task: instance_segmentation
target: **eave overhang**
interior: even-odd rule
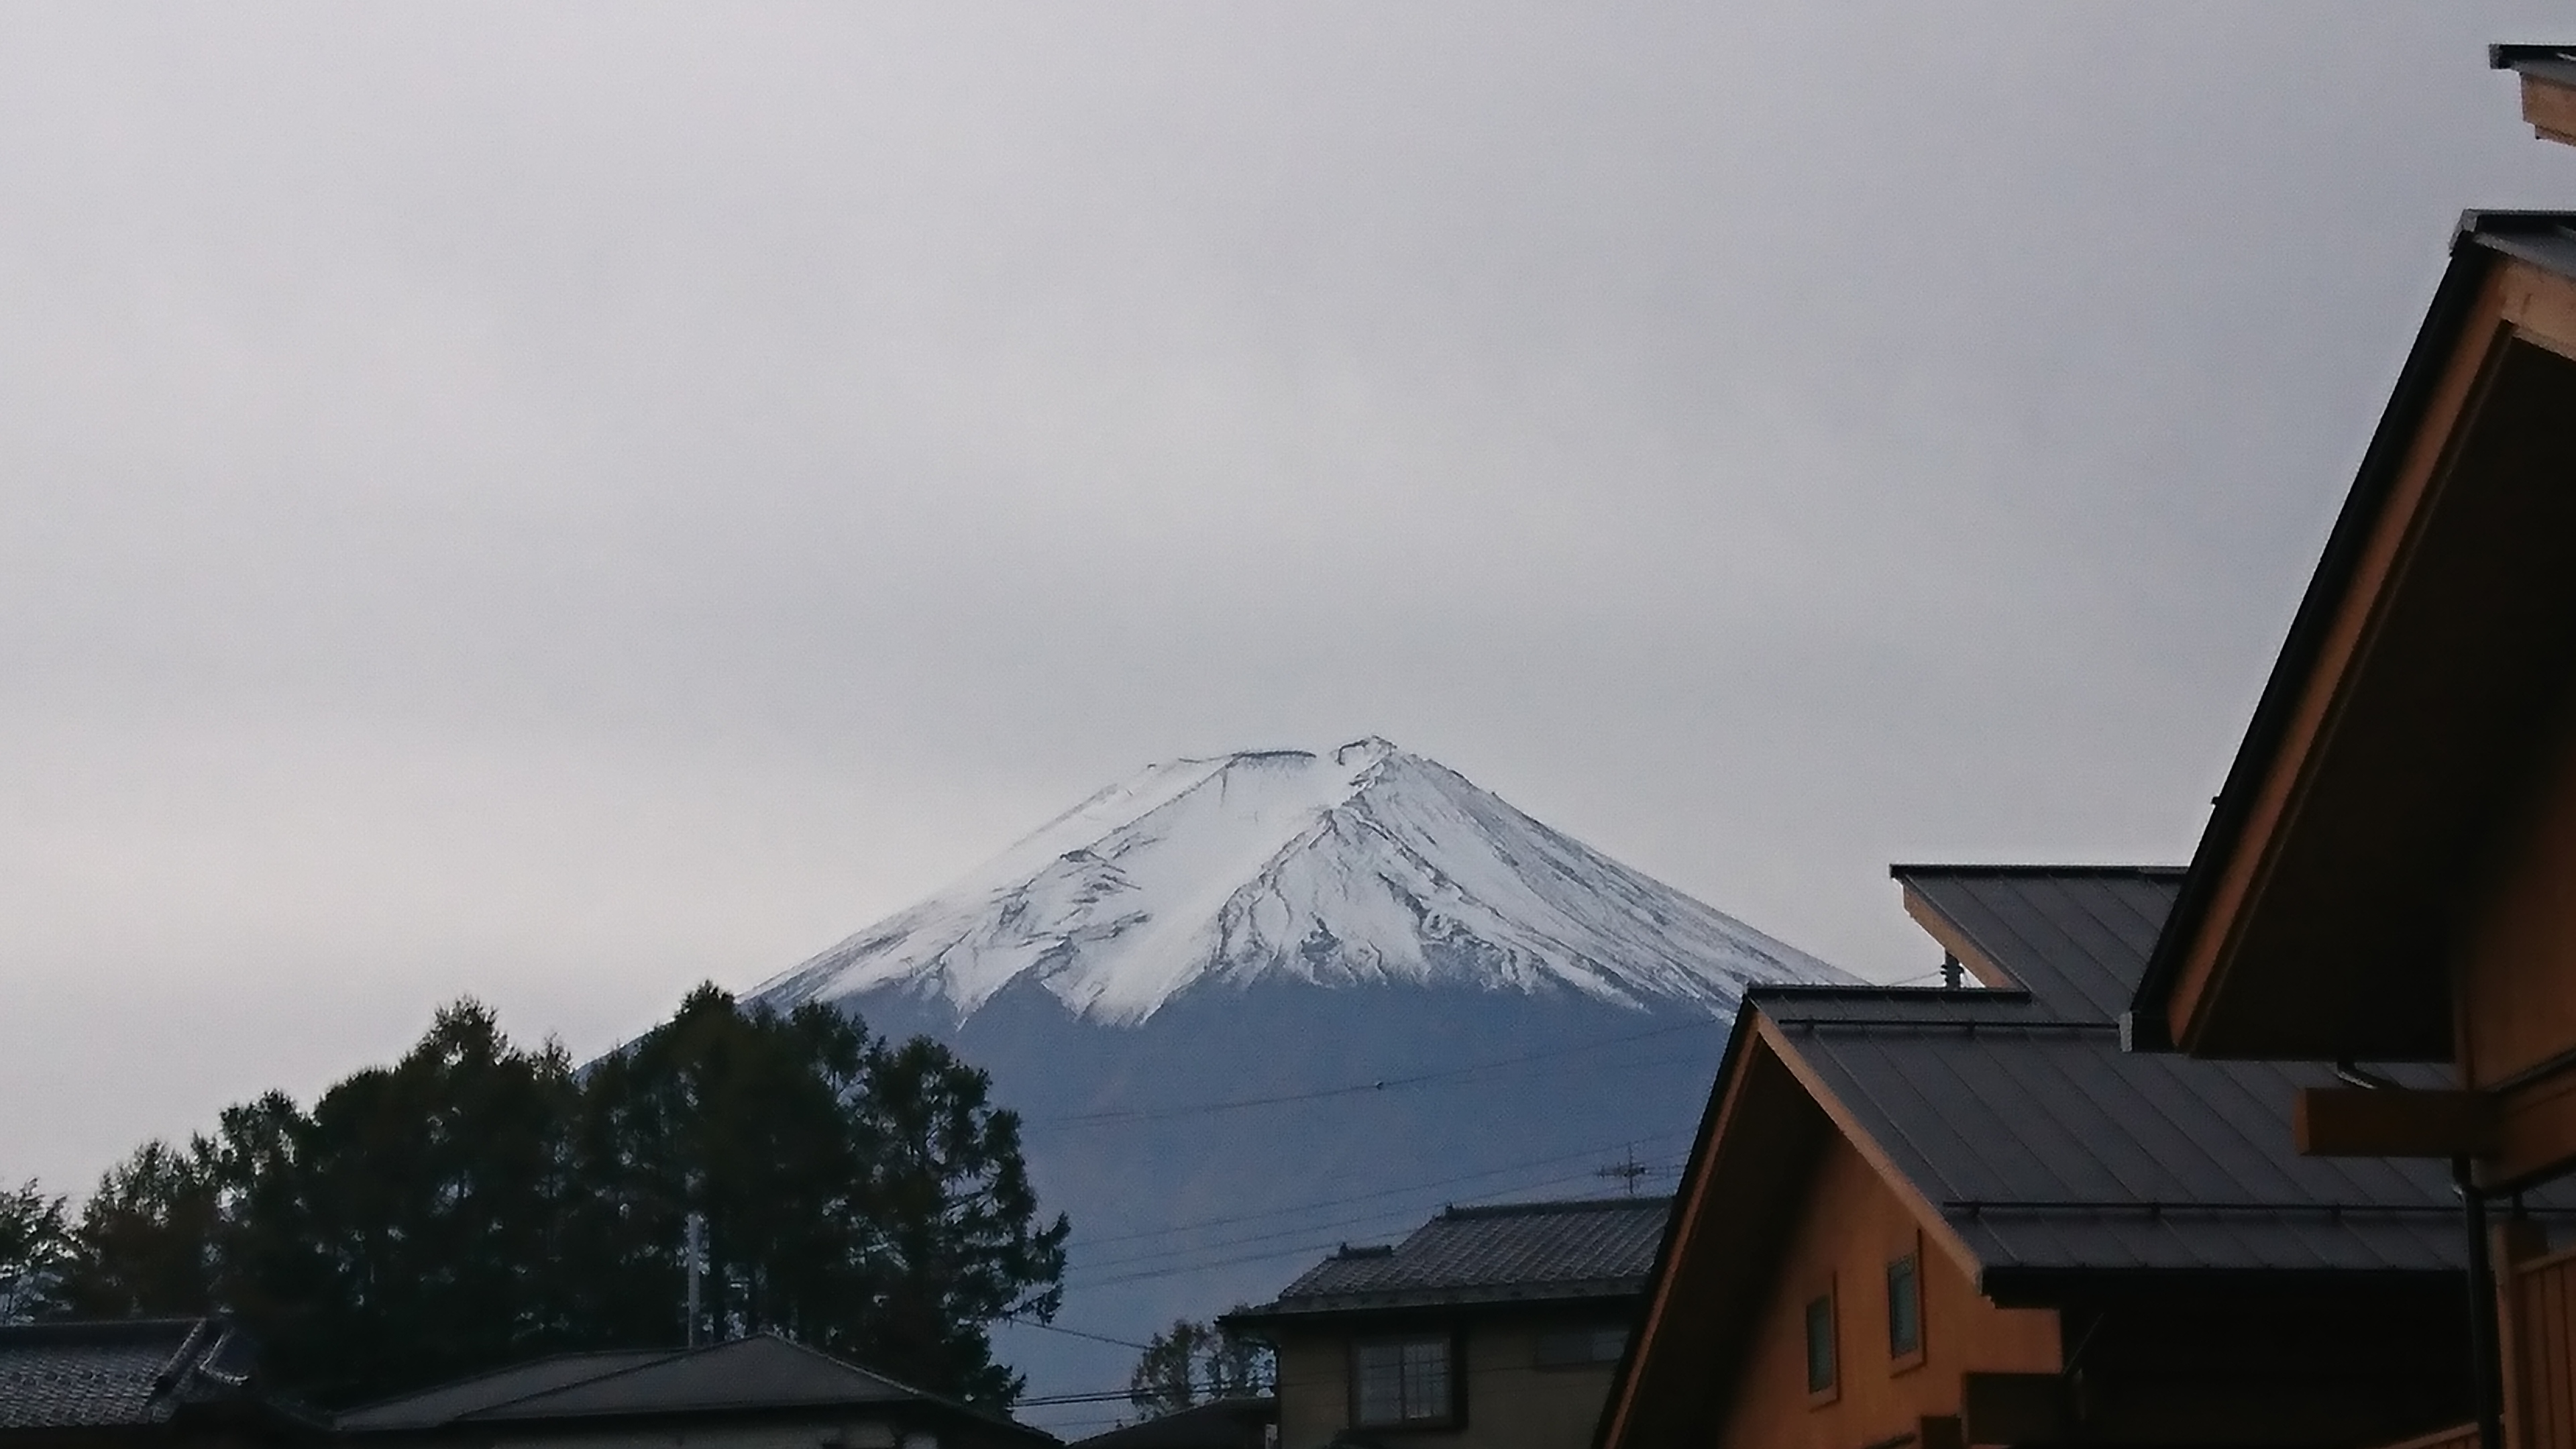
[[[2445,950],[2454,912],[2506,790],[2576,671],[2576,229],[2576,214],[2471,212],[2460,222],[2449,264],[2294,620],[2140,985],[2127,1026],[2133,1047],[2218,1057],[2296,1060],[2447,1060],[2452,1048]]]
[[[2576,144],[2576,46],[2553,44],[2502,44],[2489,47],[2490,68],[2515,72],[2520,83],[2522,114],[2539,138],[2566,144]]]

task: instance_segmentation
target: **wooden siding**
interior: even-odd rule
[[[2576,1048],[2576,731],[2562,718],[2524,788],[2514,793],[2527,807],[2500,829],[2489,883],[2469,921],[2457,969],[2459,1054],[2465,1086],[2480,1087],[2511,1077]]]
[[[2505,1361],[2508,1442],[2512,1449],[2576,1449],[2576,1249],[2535,1253],[2537,1235],[2526,1226],[2509,1226],[2497,1234],[2498,1291],[2503,1301],[2502,1345]]]
[[[1806,1196],[1806,1209],[1764,1297],[1760,1324],[1717,1433],[1719,1449],[1854,1449],[1918,1431],[1921,1420],[1959,1414],[1962,1374],[1970,1371],[2055,1373],[2059,1367],[2058,1316],[2049,1309],[1999,1309],[1978,1294],[1966,1272],[1922,1232],[1914,1216],[1849,1142],[1828,1145]],[[1809,1396],[1806,1383],[1804,1308],[1826,1281],[1836,1285],[1838,1383],[1832,1396]],[[1895,1361],[1889,1352],[1885,1276],[1888,1263],[1908,1251],[1917,1254],[1921,1349],[1911,1360]]]

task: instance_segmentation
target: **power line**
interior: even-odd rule
[[[1002,1321],[1017,1326],[1042,1330],[1105,1344],[1144,1351],[1149,1345],[1068,1327],[1040,1320],[1006,1315]]]
[[[1335,1246],[1335,1240],[1329,1237],[1290,1247],[1200,1262],[1177,1264],[1103,1277],[1083,1277],[1068,1271],[1066,1286],[1093,1289],[1302,1255]],[[1524,1185],[1529,1188],[1592,1180],[1598,1173],[1587,1170],[1577,1173],[1559,1176]]]
[[[1068,1271],[1083,1273],[1156,1261],[1224,1248],[1306,1237],[1331,1230],[1371,1224],[1413,1221],[1420,1211],[1417,1206],[1388,1206],[1372,1212],[1189,1245],[1147,1250],[1120,1257],[1077,1262]],[[1639,1177],[1664,1175],[1679,1164],[1637,1159],[1635,1142],[1627,1142],[1621,1164],[1610,1168],[1595,1168],[1583,1175],[1550,1177],[1528,1185],[1537,1186],[1614,1175],[1623,1179],[1629,1197],[1635,1196],[1635,1182]],[[1569,1154],[1567,1158],[1594,1156],[1598,1154]]]
[[[1573,1055],[1692,1030],[1724,1025],[1716,1018],[1678,1023],[1635,1033],[1416,1074],[1266,1096],[1228,1099],[1170,1107],[1092,1112],[1030,1121],[1025,1125],[1055,1127],[1155,1121],[1364,1094],[1458,1078],[1503,1067]]]
[[[1629,1143],[1627,1139],[1619,1144],[1591,1147],[1574,1152],[1508,1163],[1487,1169],[1341,1197],[1313,1200],[1249,1213],[1228,1215],[1187,1223],[1078,1240],[1076,1246],[1091,1246],[1170,1236],[1286,1216],[1304,1212],[1436,1190],[1532,1169],[1595,1157]],[[1691,1131],[1675,1131],[1632,1140],[1638,1144],[1690,1137]]]

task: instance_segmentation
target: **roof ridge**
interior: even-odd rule
[[[1555,1212],[1581,1212],[1661,1206],[1668,1208],[1675,1199],[1670,1193],[1651,1196],[1623,1196],[1529,1200],[1519,1202],[1445,1206],[1434,1221],[1533,1215]]]

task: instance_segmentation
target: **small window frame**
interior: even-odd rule
[[[1464,1426],[1463,1342],[1455,1330],[1431,1330],[1411,1333],[1377,1334],[1348,1341],[1346,1362],[1348,1372],[1347,1421],[1352,1429],[1391,1433],[1418,1430],[1453,1430]],[[1437,1414],[1404,1417],[1408,1405],[1399,1386],[1398,1418],[1383,1420],[1364,1417],[1361,1358],[1364,1349],[1404,1347],[1437,1343],[1442,1353],[1446,1392]]]
[[[1887,1336],[1891,1376],[1920,1368],[1927,1359],[1928,1327],[1923,1279],[1924,1261],[1920,1231],[1910,1234],[1885,1266]],[[1901,1269],[1905,1280],[1904,1289],[1909,1298],[1913,1342],[1910,1349],[1900,1348],[1897,1335],[1899,1279]]]
[[[1833,1276],[1827,1276],[1802,1298],[1800,1317],[1802,1357],[1809,1406],[1816,1409],[1835,1403],[1840,1397],[1842,1354],[1840,1346],[1840,1318],[1837,1286]],[[1817,1317],[1819,1308],[1823,1314],[1823,1384],[1819,1387]]]

